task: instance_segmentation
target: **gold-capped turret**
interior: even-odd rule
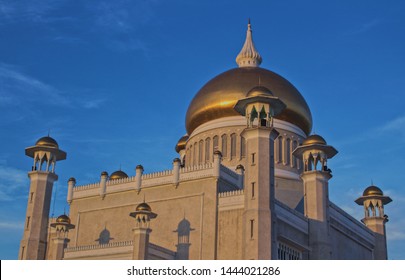
[[[115,180],[119,179],[128,178],[128,175],[124,172],[120,170],[114,172],[110,175],[109,180]]]

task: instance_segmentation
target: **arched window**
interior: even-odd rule
[[[231,159],[234,159],[236,156],[236,135],[234,132],[233,135],[232,133],[230,137],[231,139],[231,151],[230,155]]]
[[[210,146],[210,138],[206,138],[205,143],[205,161],[208,162],[210,161],[210,153],[211,155]]]
[[[291,139],[289,138],[287,138],[286,143],[286,158],[285,163],[286,165],[290,165],[291,153]]]
[[[227,136],[228,135],[224,134],[221,136],[222,144],[222,152],[221,150],[222,155],[224,158],[227,157]]]
[[[203,161],[203,152],[204,144],[203,140],[200,140],[199,143],[198,159],[198,163],[201,164]]]
[[[246,155],[246,142],[245,138],[241,136],[241,156],[243,159]]]
[[[217,135],[213,137],[213,152],[218,151],[219,147],[219,138]]]
[[[278,152],[277,150],[278,154],[277,161],[280,163],[284,162],[283,161],[283,138],[284,137],[280,136],[278,138]]]

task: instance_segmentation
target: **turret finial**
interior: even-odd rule
[[[250,22],[250,18],[248,21],[248,27],[246,35],[246,39],[242,49],[238,55],[236,59],[237,64],[241,67],[257,67],[261,64],[262,60],[262,58],[258,52],[255,48],[252,37],[252,31]]]

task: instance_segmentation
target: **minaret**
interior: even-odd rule
[[[55,222],[50,225],[53,228],[55,228],[56,233],[52,240],[53,244],[50,245],[48,251],[48,259],[58,260],[62,260],[64,257],[64,249],[66,248],[69,241],[68,237],[68,233],[70,229],[74,229],[75,227],[71,222],[70,218],[64,214],[58,217]]]
[[[153,213],[150,206],[144,202],[137,206],[135,212],[131,212],[130,215],[131,217],[135,218],[136,222],[135,226],[133,230],[134,234],[133,245],[133,259],[141,260],[145,260],[148,258],[149,236],[151,231],[150,226],[150,220],[156,218],[157,214]]]
[[[59,178],[55,173],[55,166],[57,161],[66,159],[66,153],[59,149],[57,142],[52,138],[47,136],[39,139],[34,146],[26,148],[25,154],[34,159],[32,171],[27,174],[30,179],[30,186],[24,230],[23,238],[20,244],[19,259],[45,259],[47,242],[49,214],[53,184]]]
[[[310,248],[309,259],[331,259],[331,243],[329,231],[329,205],[328,182],[331,177],[332,179],[331,171],[327,166],[327,160],[336,155],[337,151],[334,147],[327,145],[326,141],[320,135],[310,135],[300,146],[293,151],[293,155],[297,157],[302,156],[304,164],[304,169],[301,175],[304,185],[304,213],[309,219],[309,244]]]
[[[387,251],[386,234],[385,223],[388,222],[388,216],[384,214],[384,205],[385,205],[393,201],[390,197],[384,196],[382,190],[375,186],[368,186],[364,191],[362,196],[358,198],[355,202],[359,205],[363,205],[365,212],[365,217],[361,220],[367,227],[375,233],[375,238],[374,259],[386,260],[388,256]]]
[[[279,134],[273,127],[273,117],[280,113],[285,107],[285,104],[271,93],[267,88],[258,86],[248,92],[247,97],[238,101],[234,108],[238,113],[246,117],[247,125],[241,135],[246,139],[246,153],[247,161],[245,166],[244,181],[245,207],[243,215],[243,259],[277,259],[277,253],[275,228],[274,224],[276,220],[274,211],[275,203],[274,176],[274,141]]]

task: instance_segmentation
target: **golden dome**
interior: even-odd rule
[[[383,196],[383,193],[381,189],[377,187],[372,185],[372,186],[367,187],[364,191],[363,194],[363,196]]]
[[[70,224],[71,220],[70,219],[67,215],[63,214],[64,215],[60,215],[56,220],[56,223],[59,223]]]
[[[261,90],[253,94],[263,93],[264,87],[268,95],[269,91],[273,96],[277,97],[286,104],[286,108],[278,115],[275,118],[289,122],[296,125],[302,129],[306,134],[310,133],[312,125],[312,117],[307,103],[297,89],[288,81],[279,75],[271,71],[257,67],[242,67],[229,70],[217,76],[204,85],[192,100],[186,115],[186,128],[189,135],[199,126],[209,121],[215,120],[223,117],[236,116],[240,116],[233,108],[239,99],[246,98],[249,92],[260,84]]]
[[[112,180],[120,179],[124,178],[128,178],[128,175],[124,172],[120,170],[114,172],[110,175],[109,179]]]
[[[136,211],[145,211],[150,212],[152,211],[151,207],[146,203],[144,202],[140,204],[136,207]]]
[[[58,143],[52,138],[48,136],[46,136],[41,138],[36,142],[35,146],[43,146],[52,147],[58,149],[59,149]]]
[[[319,135],[315,134],[309,136],[303,141],[302,145],[309,145],[318,144],[325,145],[327,144],[325,139]]]
[[[181,137],[178,141],[175,148],[175,149],[178,154],[181,150],[185,149],[187,141],[189,138],[189,136],[187,135],[185,135]]]

